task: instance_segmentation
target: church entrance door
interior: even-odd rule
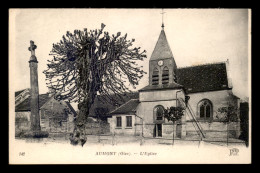
[[[154,131],[154,135],[152,136],[157,137],[162,137],[162,124],[155,124]]]
[[[162,124],[157,124],[158,137],[162,137]]]

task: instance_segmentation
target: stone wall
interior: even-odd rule
[[[43,119],[41,119],[41,128],[43,131],[54,132],[59,132],[63,133],[65,132],[69,133],[73,132],[74,128],[74,115],[70,114],[67,115],[69,116],[65,119],[61,118],[49,118],[47,117]]]
[[[69,113],[66,119],[62,118],[54,120],[53,118],[50,118],[47,116],[41,118],[40,121],[41,130],[43,131],[52,132],[59,132],[63,133],[65,132],[69,133],[73,132],[74,128],[74,115]],[[27,111],[28,112],[16,112],[15,115],[16,115],[15,120],[15,132],[16,136],[20,136],[20,134],[30,130],[30,115],[31,113]],[[40,110],[40,114],[41,116],[41,112]]]
[[[109,123],[102,121],[103,122],[98,123],[100,122],[88,122],[86,125],[86,133],[90,135],[106,134],[109,134],[110,132],[110,127]]]
[[[66,113],[64,109],[69,107],[67,105],[64,101],[59,101],[55,100],[52,96],[52,98],[42,106],[40,111],[41,123],[40,121],[42,130],[45,130],[49,132],[59,132],[63,133],[66,132],[70,133],[73,132],[74,128],[74,114],[70,113]]]
[[[15,112],[15,135],[17,136],[21,135],[19,134],[27,131],[30,130],[30,114],[32,114],[28,111],[24,112]]]

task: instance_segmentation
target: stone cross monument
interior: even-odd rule
[[[40,125],[39,106],[39,97],[38,78],[38,63],[37,59],[35,55],[35,50],[37,47],[32,40],[31,42],[30,40],[30,47],[28,48],[31,53],[30,61],[29,62],[30,72],[30,76],[31,94],[30,106],[31,112],[31,118],[30,116],[31,122],[31,128],[30,128],[32,132],[39,132],[41,129]]]

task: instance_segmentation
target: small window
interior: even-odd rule
[[[126,119],[126,126],[128,127],[132,127],[132,116],[127,116]]]
[[[159,72],[157,68],[155,68],[152,75],[152,85],[158,85],[159,83]]]
[[[116,117],[117,123],[116,122],[117,127],[121,127],[122,126],[121,121],[121,117]]]

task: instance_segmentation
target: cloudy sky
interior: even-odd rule
[[[39,62],[38,66],[39,80],[39,93],[46,93],[48,90],[45,83],[45,77],[42,72],[46,69],[47,60],[52,58],[49,54],[52,48],[52,44],[58,42],[67,31],[73,32],[76,28],[82,30],[83,28],[94,29],[99,29],[102,22],[106,25],[105,30],[112,34],[119,32],[122,34],[128,33],[128,39],[135,38],[135,46],[146,50],[148,59],[139,64],[144,66],[144,70],[148,72],[148,65],[149,59],[154,48],[160,33],[162,20],[161,9],[21,9],[12,9],[10,12],[10,31],[9,35],[10,41],[10,57],[12,61],[9,63],[12,74],[10,75],[13,89],[16,91],[30,87],[29,66],[28,62],[31,54],[28,50],[30,44],[30,40],[33,40],[37,46],[36,52],[36,56]],[[178,67],[226,61],[228,58],[230,65],[230,75],[232,79],[233,87],[233,92],[242,99],[249,96],[248,87],[249,89],[248,67],[250,66],[248,48],[249,31],[248,26],[248,11],[245,9],[164,9],[164,22],[166,35]],[[148,84],[148,73],[141,81],[137,89],[140,89]]]

